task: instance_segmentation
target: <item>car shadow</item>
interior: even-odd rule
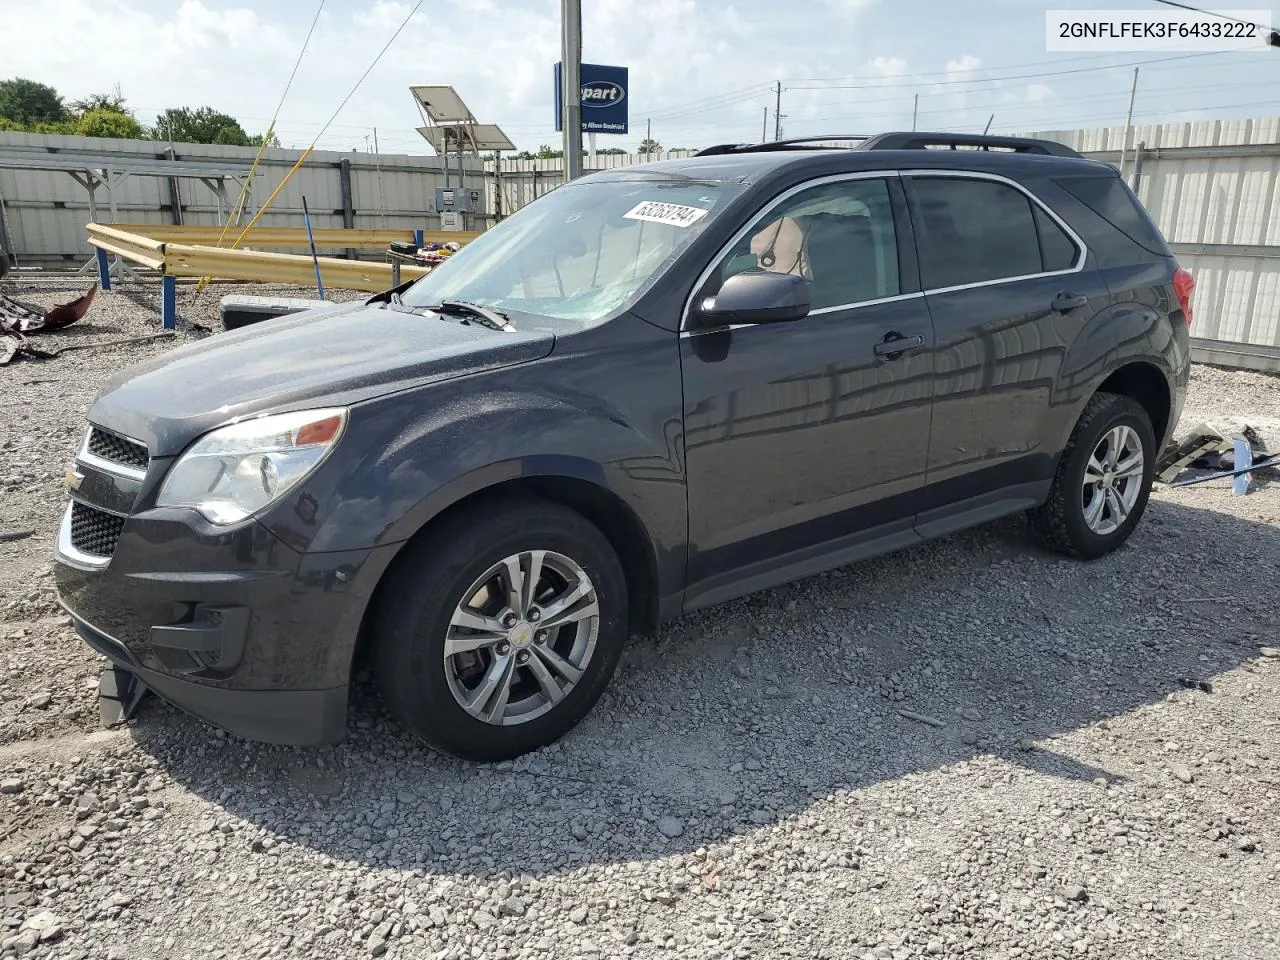
[[[593,713],[564,741],[511,763],[482,766],[439,756],[405,735],[383,713],[366,679],[354,691],[347,743],[334,747],[290,749],[229,738],[152,697],[131,731],[180,785],[275,838],[334,858],[431,874],[552,874],[588,863],[621,862],[693,851],[801,813],[829,795],[987,755],[1057,778],[1084,781],[1115,780],[1113,771],[1075,759],[1055,739],[1167,697],[1212,697],[1194,687],[1254,657],[1267,628],[1267,587],[1280,573],[1280,530],[1264,524],[1156,499],[1129,546],[1092,564],[1074,562],[1031,548],[1022,519],[1011,519],[682,617],[652,639],[633,639],[611,686]]]

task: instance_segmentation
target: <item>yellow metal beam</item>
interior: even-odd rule
[[[305,286],[313,285],[315,277],[313,260],[308,256],[167,243],[165,254],[165,273],[176,277],[210,277]],[[323,282],[328,287],[376,292],[388,289],[393,285],[391,264],[331,258],[318,258]],[[405,265],[400,268],[401,279],[412,279],[424,275],[429,270]]]
[[[334,248],[377,249],[386,248],[392,241],[412,241],[413,231],[403,229],[343,228],[313,228],[317,248]],[[168,241],[193,245],[217,246],[222,228],[218,226],[200,226],[153,224],[116,224],[114,229],[160,241]],[[290,248],[305,249],[310,245],[305,227],[256,227],[245,236],[240,246],[259,248]],[[431,231],[426,233],[424,242],[444,243],[453,240],[465,245],[480,234],[474,232],[445,231]]]
[[[98,224],[90,223],[88,227],[89,243],[125,259],[156,270],[162,270],[165,262],[164,243],[142,236]]]

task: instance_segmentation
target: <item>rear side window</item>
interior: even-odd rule
[[[1162,256],[1170,255],[1164,239],[1142,205],[1118,176],[1056,178],[1054,182],[1084,204],[1133,241],[1154,254]]]
[[[1033,210],[1040,241],[1043,267],[1046,272],[1068,270],[1073,267],[1078,257],[1079,251],[1075,243],[1055,221],[1038,206],[1033,204]]]
[[[977,179],[913,177],[908,184],[913,223],[917,233],[922,278],[925,289],[935,289],[1043,273],[1039,239],[1030,201],[1022,192],[1002,183]]]

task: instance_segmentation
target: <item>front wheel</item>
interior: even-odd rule
[[[558,739],[580,721],[599,698],[616,667],[626,635],[627,595],[623,570],[608,540],[580,514],[548,501],[489,501],[449,518],[406,549],[380,594],[374,665],[385,704],[402,725],[438,749],[465,759],[492,761],[512,758]]]
[[[1116,549],[1128,539],[1144,512],[1149,497],[1154,471],[1155,441],[1150,419],[1144,408],[1130,397],[1098,392],[1086,406],[1061,457],[1047,502],[1029,513],[1030,526],[1037,539],[1050,548],[1070,556],[1092,560]]]

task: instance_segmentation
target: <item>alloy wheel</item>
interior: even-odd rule
[[[583,568],[567,556],[544,550],[529,550],[506,557],[477,578],[464,593],[451,618],[444,646],[444,667],[451,692],[460,706],[476,719],[495,726],[525,723],[550,711],[571,692],[583,676],[595,650],[600,617],[596,588]]]
[[[1144,455],[1140,436],[1132,427],[1120,423],[1104,433],[1093,450],[1086,464],[1082,486],[1082,504],[1084,520],[1092,532],[1103,537],[1112,534],[1124,524],[1140,495],[1144,477]]]

